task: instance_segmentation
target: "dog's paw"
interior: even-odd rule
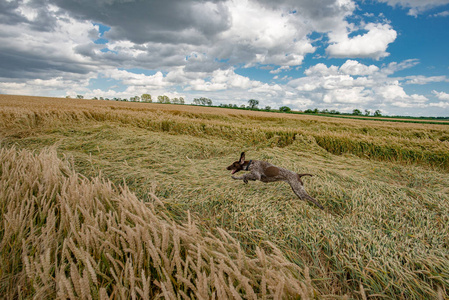
[[[240,179],[236,176],[231,176],[232,179],[236,180]]]
[[[248,179],[244,178],[243,180],[245,184],[248,184]]]

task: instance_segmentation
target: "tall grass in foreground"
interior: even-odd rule
[[[178,298],[225,299],[229,298],[268,299],[277,299],[289,297],[305,299],[317,296],[307,270],[289,262],[275,246],[267,242],[256,249],[254,258],[245,254],[238,242],[224,230],[218,228],[212,233],[203,233],[191,218],[186,224],[178,225],[164,212],[164,207],[153,194],[154,203],[142,203],[126,187],[118,188],[98,177],[90,180],[74,172],[67,162],[58,159],[54,151],[44,151],[37,155],[28,151],[2,148],[0,155],[0,295],[10,299],[17,298],[42,298],[105,299],[111,298],[129,299]]]

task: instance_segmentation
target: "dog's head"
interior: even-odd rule
[[[228,165],[227,170],[231,170],[231,174],[234,174],[242,170],[243,170],[243,166],[245,162],[245,152],[242,152],[241,155],[240,160],[233,162],[229,167]]]

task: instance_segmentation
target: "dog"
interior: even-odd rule
[[[325,208],[312,197],[308,195],[304,188],[301,178],[304,176],[314,176],[310,174],[298,174],[289,170],[279,167],[264,161],[254,160],[245,161],[245,152],[242,152],[239,160],[232,163],[231,165],[227,167],[227,170],[231,170],[231,177],[236,180],[243,180],[246,185],[249,180],[254,181],[258,180],[265,183],[280,181],[284,181],[290,184],[291,187],[295,194],[301,199],[310,201],[321,209]],[[240,171],[248,171],[251,173],[247,173],[239,177],[233,175]]]

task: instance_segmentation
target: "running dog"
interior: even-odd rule
[[[283,181],[289,183],[293,191],[301,199],[310,201],[316,205],[321,209],[325,208],[316,200],[307,194],[304,188],[301,178],[304,176],[314,176],[310,174],[298,174],[294,172],[274,165],[264,161],[254,160],[245,161],[245,152],[242,152],[239,160],[227,167],[227,170],[231,170],[232,178],[236,180],[243,180],[247,184],[249,180],[254,181],[258,180],[265,183],[280,181]],[[250,171],[242,176],[235,176],[233,175],[240,171]]]

